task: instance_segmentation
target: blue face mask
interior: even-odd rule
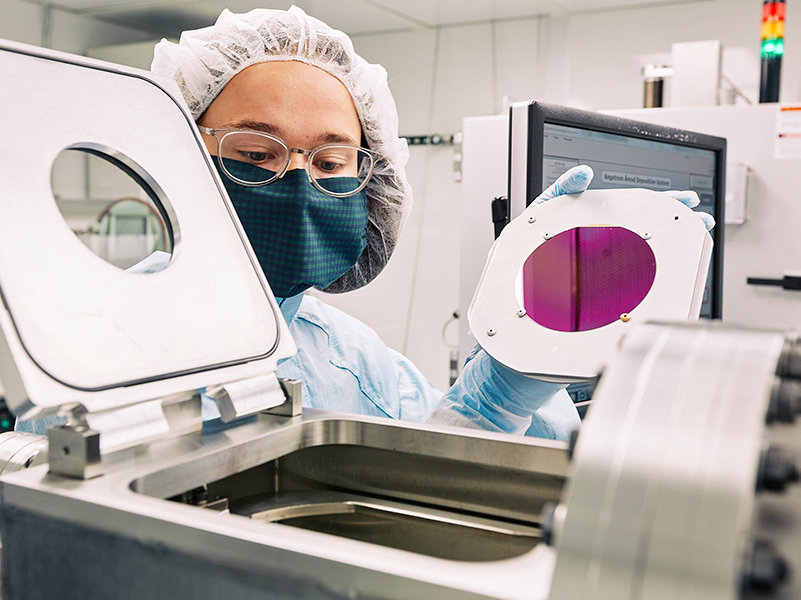
[[[355,265],[366,245],[366,229],[368,222],[367,198],[364,190],[345,198],[335,198],[322,193],[312,186],[304,169],[289,170],[281,179],[263,187],[245,187],[229,179],[213,160],[273,292],[278,297],[291,297],[313,286],[327,287]],[[250,164],[224,159],[226,167],[233,175],[245,180],[254,178],[247,170],[262,170]],[[333,178],[326,180],[326,188],[336,192],[353,188],[353,179]]]

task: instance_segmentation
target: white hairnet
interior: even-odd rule
[[[381,154],[367,188],[369,219],[367,230],[367,246],[354,267],[324,290],[336,293],[357,289],[374,279],[384,267],[393,250],[402,225],[411,207],[412,198],[404,167],[408,158],[407,142],[399,138],[397,110],[387,82],[386,70],[379,65],[370,64],[356,54],[347,35],[330,27],[294,6],[287,11],[256,9],[244,14],[234,14],[224,9],[214,26],[183,32],[178,45],[163,39],[156,47],[151,71],[172,77],[177,83],[195,119],[199,118],[234,75],[251,65],[271,61],[299,61],[322,69],[340,80],[351,94],[369,148]]]

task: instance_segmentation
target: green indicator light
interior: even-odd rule
[[[10,427],[11,423],[9,419],[7,418],[2,418],[0,421],[0,427],[3,429],[7,429]]]
[[[780,38],[777,39],[763,40],[761,50],[761,54],[763,58],[769,58],[782,56],[784,52],[784,40]]]

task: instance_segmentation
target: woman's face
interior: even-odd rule
[[[327,143],[342,143],[359,146],[361,139],[361,126],[350,94],[339,80],[321,69],[296,61],[259,63],[246,68],[233,77],[198,121],[200,125],[214,129],[248,129],[270,133],[282,139],[288,147],[310,150]],[[289,169],[303,168],[305,159],[300,155],[292,153]],[[203,133],[204,141],[210,153],[217,154],[216,139]]]

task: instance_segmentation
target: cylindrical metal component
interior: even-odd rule
[[[550,596],[551,600],[580,600],[612,598],[681,598],[685,600],[731,599],[743,567],[743,541],[750,535],[755,483],[765,434],[765,417],[779,359],[786,337],[784,333],[729,326],[647,323],[626,334],[618,357],[607,367],[595,393],[593,410],[585,421],[573,455],[565,499],[566,517],[556,536],[557,556]],[[761,485],[766,489],[786,485],[793,479],[794,468],[771,451],[762,470]],[[770,576],[752,575],[751,581],[769,580]],[[757,566],[764,566],[761,554]]]
[[[644,81],[644,108],[657,108],[663,106],[663,102],[664,80],[661,78],[651,78]]]
[[[0,475],[24,469],[47,462],[48,441],[46,437],[23,432],[12,431],[0,434]]]

